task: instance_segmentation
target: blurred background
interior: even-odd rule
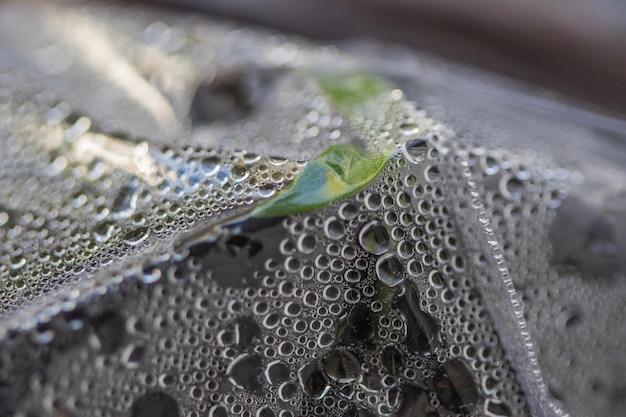
[[[581,0],[512,0],[475,0],[470,2],[455,0],[312,0],[295,1],[285,0],[152,0],[148,3],[164,4],[176,8],[185,7],[327,41],[358,37],[366,37],[396,42],[523,80],[573,97],[581,102],[599,107],[611,112],[626,115],[626,3],[618,0],[585,1]]]

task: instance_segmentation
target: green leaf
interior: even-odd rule
[[[375,179],[391,156],[393,149],[380,149],[363,143],[361,148],[351,144],[339,144],[331,146],[320,155],[308,163],[301,174],[292,183],[273,198],[260,204],[252,213],[252,217],[276,217],[310,211],[324,207],[338,200],[353,194],[363,189]],[[310,74],[316,80],[320,88],[342,115],[349,118],[356,115],[366,118],[372,117],[372,112],[378,113],[376,104],[380,102],[383,94],[388,94],[391,89],[390,83],[381,78],[371,74],[356,72],[317,72]]]
[[[364,188],[376,178],[391,155],[378,155],[371,157],[351,144],[338,144],[330,147],[319,156],[307,164],[302,173],[286,188],[273,198],[263,203],[252,212],[252,217],[276,217],[310,211],[324,207],[338,200],[355,193]]]
[[[331,100],[336,107],[343,113],[347,115],[357,112],[372,101],[377,99],[382,94],[390,91],[392,87],[386,80],[371,74],[356,72],[319,72],[314,74],[320,88]]]

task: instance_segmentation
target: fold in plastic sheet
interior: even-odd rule
[[[228,23],[146,9],[87,6],[72,8],[8,4],[0,9],[2,40],[0,44],[0,217],[2,297],[0,415],[150,415],[157,410],[174,415],[451,415],[566,415],[616,415],[624,404],[606,397],[619,390],[620,360],[607,367],[601,357],[616,357],[623,334],[622,226],[623,220],[622,122],[567,107],[555,102],[496,86],[503,81],[438,66],[437,62],[371,43],[351,44],[343,52]],[[274,219],[250,217],[250,209],[282,192],[324,148],[344,143],[360,146],[371,141],[391,147],[390,159],[378,177],[360,191],[313,211]],[[347,115],[326,96],[309,70],[315,67],[340,72],[362,70],[381,73],[402,88],[381,95],[370,108]],[[594,317],[614,317],[599,325]],[[406,100],[415,97],[423,108]]]

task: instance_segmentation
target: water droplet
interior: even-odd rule
[[[491,176],[496,174],[499,172],[500,168],[498,161],[494,156],[490,155],[481,155],[479,162],[481,167],[486,175]]]
[[[371,371],[364,374],[361,378],[358,384],[365,390],[371,392],[377,392],[382,390],[383,386],[381,377],[376,371]]]
[[[300,383],[305,394],[314,399],[318,400],[324,397],[330,388],[329,382],[327,377],[318,367],[316,363],[312,363],[301,368],[298,373]]]
[[[326,235],[329,239],[337,240],[342,239],[345,235],[345,228],[342,221],[333,216],[331,216],[326,222],[324,227],[324,231]]]
[[[444,281],[442,276],[438,271],[434,270],[429,273],[429,275],[428,279],[429,283],[433,288],[440,289],[444,288]]]
[[[121,360],[128,369],[132,369],[137,368],[143,357],[146,351],[145,346],[141,345],[129,344],[124,350],[121,356]]]
[[[26,258],[22,257],[23,256],[20,256],[16,257],[12,257],[10,261],[10,268],[13,270],[17,270],[22,268],[26,265],[27,261]]]
[[[208,417],[229,417],[229,414],[227,410],[224,406],[220,405],[216,405],[212,407],[211,408],[208,413]],[[167,416],[162,416],[165,417]]]
[[[322,332],[318,337],[317,343],[320,348],[324,348],[332,345],[334,341],[334,339],[333,335],[327,332]]]
[[[202,170],[204,171],[207,176],[212,176],[216,174],[220,170],[221,164],[221,160],[215,156],[211,156],[213,157],[208,157],[202,160],[201,163]]]
[[[313,252],[317,245],[317,239],[314,235],[310,234],[303,234],[298,238],[297,243],[297,247],[299,251],[305,254],[309,254]]]
[[[358,237],[360,244],[364,250],[375,255],[379,255],[387,252],[390,239],[389,234],[386,227],[377,221],[373,221],[366,224],[361,230]]]
[[[402,145],[402,152],[409,162],[413,163],[417,163],[422,161],[425,159],[428,148],[428,141],[425,139],[418,139]]]
[[[345,349],[337,348],[328,357],[323,360],[322,365],[327,374],[330,378],[340,382],[346,382],[351,381],[357,378],[359,374],[361,365],[359,361],[355,355]]]
[[[279,388],[279,396],[281,400],[287,402],[293,399],[296,395],[298,391],[298,389],[297,385],[291,382],[284,382]]]
[[[485,415],[489,417],[511,417],[512,413],[508,405],[503,402],[499,400],[491,399],[486,399],[484,409]]]
[[[288,381],[290,378],[290,370],[287,365],[280,361],[274,361],[269,363],[265,371],[265,376],[270,384],[275,385]]]
[[[273,411],[270,407],[266,406],[264,406],[257,411],[256,416],[257,417],[275,417],[275,415]]]
[[[420,130],[418,126],[413,119],[414,118],[409,118],[402,122],[402,123],[399,127],[401,134],[407,137],[413,137],[418,134]]]
[[[151,284],[157,282],[161,277],[162,273],[160,269],[156,268],[146,268],[139,277],[142,282],[146,284]]]
[[[112,235],[114,230],[114,225],[110,222],[101,222],[94,227],[93,231],[94,237],[98,242],[103,243],[107,241]]]
[[[147,227],[140,227],[130,231],[124,235],[123,240],[125,243],[131,246],[136,246],[146,240],[150,234],[150,229]]]
[[[369,308],[362,304],[357,304],[351,309],[349,314],[340,321],[337,327],[337,335],[336,339],[344,345],[360,344],[372,345],[375,339],[376,331],[372,312]]]
[[[381,353],[381,362],[384,368],[392,375],[398,375],[404,368],[402,355],[395,347],[390,345],[384,348]]]
[[[132,186],[124,186],[119,192],[116,198],[111,207],[111,215],[115,218],[125,218],[131,216],[135,212],[137,205],[138,197],[136,188]]]
[[[434,166],[430,166],[425,170],[425,174],[427,181],[432,182],[438,181],[440,179],[441,173],[438,167]]]
[[[384,283],[389,286],[394,286],[398,285],[404,281],[404,270],[402,264],[390,253],[379,258],[376,264],[376,269],[377,277]]]
[[[436,321],[428,314],[421,310],[419,303],[419,293],[417,288],[413,283],[409,282],[406,286],[405,294],[394,303],[394,307],[398,309],[405,319],[407,328],[405,342],[408,349],[417,354],[423,354],[434,351],[438,345],[439,341],[437,337],[438,333],[438,327]]]
[[[2,227],[8,223],[9,221],[9,217],[8,213],[2,211],[1,213],[0,211],[0,227]]]
[[[247,390],[253,392],[257,392],[262,390],[262,376],[264,371],[261,357],[254,354],[253,355],[243,354],[233,360],[227,369],[227,374],[234,384]]]
[[[355,205],[351,203],[345,203],[339,207],[339,215],[342,219],[346,220],[350,220],[354,218],[358,215],[359,211],[358,207]]]
[[[251,346],[260,338],[261,334],[261,328],[254,319],[250,316],[244,316],[237,319],[235,328],[237,333],[237,346],[241,349],[245,349]]]
[[[231,168],[230,175],[231,179],[235,182],[239,182],[243,181],[248,178],[249,174],[250,176],[250,171],[243,165],[236,165]]]
[[[500,180],[499,185],[499,190],[503,197],[508,200],[511,201],[519,200],[522,196],[525,187],[524,182],[513,176],[509,174],[503,176]]]

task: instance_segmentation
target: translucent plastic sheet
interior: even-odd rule
[[[226,22],[156,10],[99,6],[72,8],[8,4],[0,8],[0,296],[0,415],[131,416],[404,416],[606,416],[622,414],[624,317],[624,260],[624,123],[523,92],[524,87],[371,42],[324,47]],[[304,187],[305,212],[263,216],[258,208],[294,189],[300,178],[313,178],[329,197],[322,207],[311,205],[315,187]],[[367,159],[388,158],[381,171],[365,184]],[[319,71],[337,75],[341,89],[329,90],[320,80]],[[381,75],[386,88],[371,88],[363,73]],[[319,163],[328,148],[337,152]],[[307,176],[316,161],[322,168]]]

